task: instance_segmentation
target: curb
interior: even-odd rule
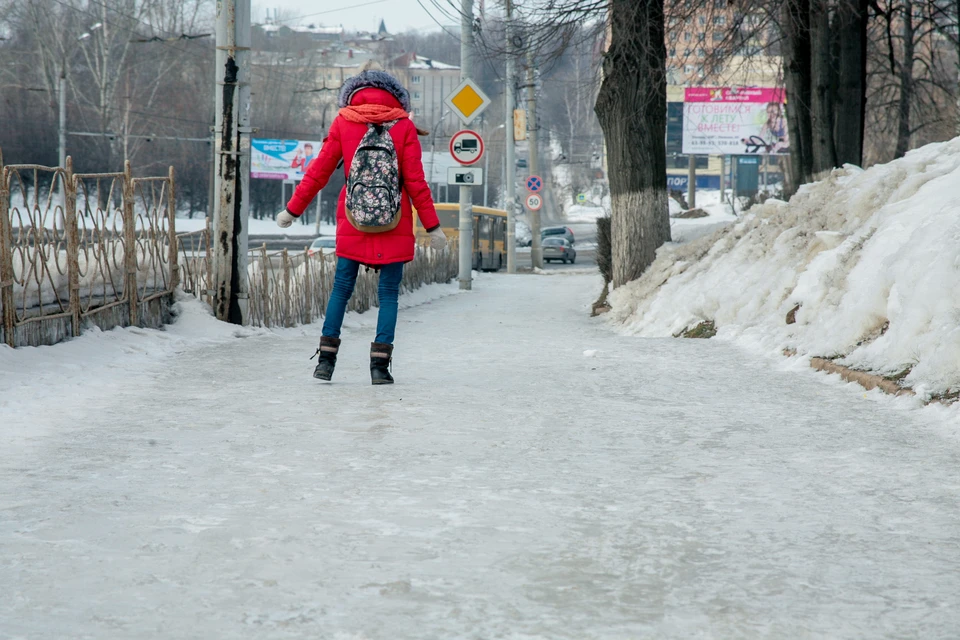
[[[837,374],[847,382],[856,382],[868,390],[878,388],[885,393],[895,396],[907,395],[916,396],[914,390],[908,387],[902,387],[895,382],[881,376],[851,369],[823,358],[815,357],[810,360],[811,368],[830,374]]]

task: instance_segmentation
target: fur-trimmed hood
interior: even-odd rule
[[[405,111],[411,111],[409,93],[396,78],[386,72],[378,70],[366,70],[355,76],[348,78],[341,87],[338,99],[338,107],[343,108],[349,106],[352,96],[357,92],[366,88],[375,88],[385,90],[398,100]]]

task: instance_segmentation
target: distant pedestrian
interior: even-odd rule
[[[410,119],[409,93],[394,77],[384,71],[368,70],[348,79],[341,88],[338,101],[339,111],[321,148],[284,210],[277,215],[278,226],[285,228],[301,215],[319,191],[324,187],[342,159],[347,182],[340,194],[337,210],[336,250],[337,266],[333,288],[328,303],[318,350],[319,360],[313,375],[320,380],[330,380],[336,364],[343,318],[361,266],[365,265],[379,270],[379,311],[376,340],[371,344],[370,361],[372,384],[390,384],[394,382],[390,372],[403,264],[414,260],[415,240],[411,199],[423,226],[429,234],[432,248],[440,251],[447,245],[424,174],[421,148],[417,135],[426,135],[417,129]]]

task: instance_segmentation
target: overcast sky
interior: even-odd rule
[[[442,24],[448,26],[455,22],[442,14],[430,0],[421,0],[423,6],[416,0],[253,0],[253,23],[264,22],[267,9],[279,9],[282,19],[303,16],[300,20],[284,19],[283,23],[292,26],[299,24],[343,25],[347,30],[375,31],[381,19],[385,19],[388,30],[394,34],[409,30],[439,30],[437,23],[423,7],[427,7]],[[436,0],[437,4],[446,7],[449,0]],[[450,10],[449,14],[457,18],[457,14]]]

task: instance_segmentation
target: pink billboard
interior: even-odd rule
[[[685,89],[682,150],[684,154],[699,155],[789,155],[789,141],[785,117],[785,91],[776,88],[693,87]]]

